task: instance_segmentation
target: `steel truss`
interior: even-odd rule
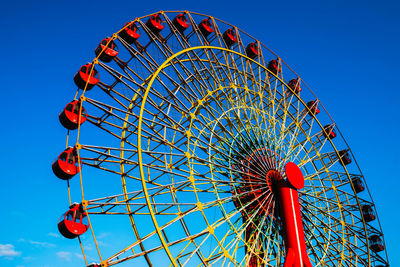
[[[265,180],[260,179],[270,163],[254,177],[263,189],[258,210],[244,218],[242,214],[258,199],[236,206],[232,203],[243,195],[237,188],[248,185],[248,181],[241,179],[245,174],[242,170],[248,162],[238,155],[249,155],[255,151],[262,156],[269,157],[277,169],[281,170],[285,161],[296,162],[305,176],[305,186],[299,193],[303,221],[309,256],[313,266],[374,266],[387,263],[387,255],[370,250],[368,237],[374,234],[383,235],[379,222],[365,222],[361,208],[366,203],[374,207],[370,192],[354,193],[354,177],[366,182],[357,164],[344,165],[338,151],[347,150],[354,157],[336,125],[319,101],[315,102],[322,113],[316,115],[305,103],[317,98],[303,81],[275,54],[259,41],[236,27],[215,18],[192,12],[170,12],[160,11],[165,28],[159,36],[145,25],[150,15],[132,20],[141,31],[141,36],[136,43],[130,44],[118,35],[126,26],[110,37],[120,48],[120,54],[110,63],[103,63],[96,57],[91,64],[100,72],[101,81],[96,88],[77,92],[76,99],[80,99],[87,112],[90,125],[84,124],[75,132],[69,132],[67,145],[75,145],[83,165],[80,180],[82,192],[82,203],[89,216],[94,243],[102,266],[110,266],[128,261],[145,260],[149,266],[160,266],[154,255],[161,258],[165,266],[248,266],[249,257],[245,250],[256,255],[263,266],[282,266],[285,255],[280,223],[270,215],[256,216],[263,205],[274,212],[277,203]],[[125,216],[132,226],[134,240],[130,245],[118,247],[113,244],[114,253],[103,258],[95,233],[97,217]],[[109,174],[106,178],[123,184],[120,194],[100,195],[88,200],[83,193],[93,189],[83,186],[94,177],[85,174],[90,167]],[[175,27],[172,20],[178,13],[184,13],[191,27],[184,34]],[[209,18],[214,31],[207,39],[202,36],[198,24],[204,18]],[[223,38],[223,31],[232,27],[238,42],[227,48]],[[252,59],[246,56],[246,45],[254,41],[258,47],[258,58]],[[281,69],[277,74],[267,69],[268,61],[277,58]],[[334,139],[327,138],[324,125],[331,124],[339,135]],[[297,78],[303,91],[297,93],[288,86],[288,80]],[[144,216],[151,219],[153,225],[144,227],[135,222]],[[88,266],[86,245],[80,237],[81,246]],[[249,225],[253,225],[250,239],[244,238]],[[272,156],[267,150],[276,152]],[[102,138],[96,139],[97,132]]]

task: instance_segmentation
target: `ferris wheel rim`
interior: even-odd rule
[[[146,192],[147,191],[147,187],[143,179],[144,179],[144,175],[142,175],[143,162],[142,155],[141,156],[142,151],[143,150],[139,149],[140,156],[140,160],[139,160],[141,167],[141,173],[143,188],[146,188]],[[140,117],[142,118],[143,114],[142,113],[144,106],[146,102],[144,97],[142,104]],[[210,17],[206,15],[198,13],[193,12],[183,11],[187,14],[188,13],[201,15],[206,17]],[[149,15],[135,19],[134,21],[138,21],[139,20],[150,16],[157,13],[154,13]],[[332,141],[333,140],[329,140],[336,153],[338,153],[338,151]],[[241,56],[246,56],[233,50],[226,49],[227,51],[236,53],[240,55]],[[216,19],[216,20],[221,21],[221,22],[232,26],[244,33],[245,33],[236,27],[230,24],[220,20]],[[97,56],[93,62],[93,66],[98,64],[98,58]],[[159,11],[161,12],[156,12],[159,13],[172,13],[176,11]],[[282,78],[281,83],[285,85],[285,87],[290,89],[291,90],[287,84],[286,84]],[[151,207],[148,196],[147,194],[146,199],[147,203],[149,207]],[[357,194],[355,194],[355,196],[357,200],[358,206],[361,207],[361,205],[359,201],[358,200]],[[322,124],[321,124],[317,118],[314,119],[318,122],[320,128],[323,128]],[[347,144],[347,143],[342,135],[339,130],[339,132],[347,147],[349,148]],[[348,172],[346,167],[344,166],[345,171],[348,177],[350,177],[350,174]],[[158,229],[158,233],[161,240],[163,238],[161,233]],[[298,96],[299,102],[300,100],[304,106],[305,102],[299,97]],[[113,36],[114,40],[118,37],[116,32]],[[138,137],[141,136],[141,126],[139,126],[140,128]],[[224,49],[226,48],[218,47],[213,47],[212,48],[220,49]],[[84,94],[86,90],[85,88],[81,96],[82,97],[84,97]],[[363,179],[364,179],[360,169],[357,164],[358,169],[361,174]],[[146,94],[147,94],[150,87],[149,85],[146,90]],[[261,66],[261,67],[265,68],[265,66],[261,65],[257,62],[253,60],[255,62]],[[154,224],[154,222],[155,218],[153,213],[152,219]],[[209,48],[212,46],[203,46],[203,48]],[[152,74],[153,78],[152,78],[154,82],[154,80],[156,75]],[[191,47],[187,49],[186,50],[190,50],[193,48],[197,48],[195,47]],[[184,50],[176,54],[182,54],[185,50]],[[365,231],[367,231],[366,227],[365,226],[365,221],[364,223],[364,227]],[[312,94],[315,94],[310,90],[307,85],[308,91],[309,89]],[[329,113],[324,109],[326,113],[330,117]],[[81,185],[82,189],[82,193],[83,191],[83,184]],[[261,42],[257,42],[260,44],[264,46],[265,47]],[[119,31],[119,32],[123,30],[126,26]],[[267,48],[267,49],[273,53],[272,51]],[[299,77],[294,71],[293,71],[297,76],[298,77]],[[276,78],[280,79],[277,75]],[[78,135],[78,141],[79,139],[79,133]],[[353,155],[353,159],[355,160],[355,158]],[[369,199],[372,199],[371,195]],[[366,236],[368,236],[367,232],[366,232]],[[367,245],[367,249],[369,250],[369,248]],[[69,195],[70,200],[71,202],[71,198]],[[211,18],[215,19],[216,18],[212,17]],[[334,122],[332,118],[331,120],[333,122]],[[168,254],[168,249],[166,248]],[[180,12],[182,11],[178,11],[176,12]],[[379,223],[379,227],[380,227],[380,223]],[[164,242],[162,242],[165,246]],[[170,256],[172,257],[172,255],[168,255]],[[140,142],[137,143],[140,144]],[[366,182],[365,185],[367,185]],[[79,127],[80,129],[80,124]]]
[[[192,50],[201,49],[213,49],[225,51],[246,57],[247,59],[257,63],[259,67],[264,68],[268,71],[264,66],[253,60],[235,51],[224,48],[218,47],[202,46],[204,47],[192,47],[181,51],[175,54],[162,64],[153,75],[148,85],[143,98],[141,106],[139,122],[138,133],[138,149],[140,170],[142,179],[142,185],[145,192],[147,204],[150,205],[150,201],[149,197],[147,193],[147,187],[145,181],[145,177],[143,169],[143,164],[141,148],[141,130],[142,132],[141,126],[143,117],[143,113],[145,106],[147,97],[151,87],[155,79],[163,68],[172,60],[180,55]],[[163,238],[154,214],[153,211],[151,211],[153,223],[156,228],[160,238]],[[169,252],[168,247],[166,247],[165,240],[163,243],[164,247],[168,252],[167,252],[171,260],[173,257]],[[306,106],[304,101],[300,98],[298,98],[302,103],[302,104]],[[320,122],[315,118],[321,128],[323,127]],[[281,80],[282,83],[289,87]],[[276,76],[276,78],[280,78]]]

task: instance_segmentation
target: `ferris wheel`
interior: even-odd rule
[[[58,227],[64,237],[78,240],[87,266],[273,266],[388,266],[383,235],[373,202],[360,169],[337,126],[317,98],[300,77],[275,54],[259,41],[233,25],[212,17],[188,11],[174,12],[162,11],[127,22],[118,32],[98,42],[93,61],[82,66],[74,76],[77,92],[59,115],[60,122],[68,131],[66,147],[52,165],[55,175],[67,183],[69,207],[59,220]],[[109,232],[110,243],[101,240],[100,233],[104,230]]]

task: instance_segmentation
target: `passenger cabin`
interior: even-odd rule
[[[344,166],[350,164],[352,161],[349,154],[347,150],[341,150],[340,152],[339,150],[339,155],[341,160],[339,160],[340,164],[342,164]]]
[[[94,67],[92,69],[92,65],[93,64],[89,63],[87,64],[82,66],[76,74],[75,73],[74,80],[75,84],[81,89],[84,90],[86,85],[86,90],[89,90],[93,88],[99,81],[100,80],[99,75],[97,71]]]
[[[96,57],[97,56],[98,56],[100,60],[107,63],[109,62],[117,56],[119,52],[119,49],[111,38],[107,38],[102,40],[95,50]]]
[[[330,125],[325,125],[324,127],[323,134],[325,138],[333,139],[334,138],[337,136],[335,131],[334,130],[334,125],[332,124],[328,124]]]
[[[206,38],[213,32],[214,32],[214,29],[212,27],[212,23],[211,25],[210,19],[206,18],[200,22],[198,26],[202,35]]]
[[[361,179],[360,177],[356,177],[352,179],[352,184],[353,182],[354,189],[356,193],[359,193],[365,190],[365,188],[364,184]]]
[[[81,106],[81,102],[77,100],[73,100],[72,102],[68,103],[64,109],[59,115],[59,120],[62,125],[69,130],[73,130],[77,129],[79,125],[83,124],[86,120],[87,119],[87,115],[86,111],[82,106],[81,115],[80,117],[79,115]]]
[[[309,112],[308,110],[309,115],[316,115],[320,113],[320,111],[317,107],[318,103],[317,101],[310,101],[306,104],[309,110]]]
[[[235,30],[231,28],[226,30],[223,35],[223,39],[228,49],[229,48],[234,44],[238,42],[237,41]]]
[[[381,238],[379,235],[371,235],[373,236],[369,237],[370,245],[370,249],[375,252],[379,252],[384,250],[385,248],[385,247]]]
[[[280,71],[279,61],[278,59],[274,59],[274,60],[269,61],[267,68],[270,71],[274,74],[277,75]]]
[[[300,81],[297,79],[291,79],[288,84],[289,87],[297,94],[299,94],[301,92]]]
[[[154,14],[152,15],[151,15],[145,24],[155,35],[157,35],[163,30],[165,26],[163,25],[162,24],[162,20],[160,14]]]
[[[55,175],[59,178],[63,180],[69,180],[75,175],[80,172],[79,163],[75,148],[69,147],[63,151],[53,163],[52,165],[52,169]]]
[[[362,206],[362,211],[363,217],[366,222],[370,222],[376,219],[376,218],[375,214],[371,205],[367,205],[367,204]]]
[[[73,203],[70,207],[68,211],[61,216],[58,222],[58,228],[60,233],[65,237],[71,239],[75,238],[83,234],[88,230],[89,226],[87,215],[84,211],[81,205],[77,203]]]
[[[87,266],[88,267],[101,267],[101,264],[92,263]]]
[[[173,24],[180,33],[183,33],[189,26],[188,21],[186,17],[182,12],[181,14],[179,14],[174,18],[172,22]]]
[[[121,32],[120,30],[119,36],[125,41],[130,44],[132,44],[137,41],[141,34],[139,29],[135,23],[128,23],[130,22],[126,23],[124,28]]]
[[[254,59],[257,57],[259,52],[258,51],[258,47],[256,43],[254,42],[250,43],[249,43],[246,48],[246,54],[249,58]]]

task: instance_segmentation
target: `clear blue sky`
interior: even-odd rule
[[[94,57],[93,51],[99,40],[121,28],[126,21],[160,10],[189,10],[211,15],[235,25],[257,38],[283,58],[311,87],[337,123],[353,151],[366,179],[377,207],[386,240],[391,266],[400,266],[399,223],[400,216],[397,205],[400,181],[398,152],[400,148],[398,134],[400,130],[399,110],[400,84],[399,80],[400,64],[400,3],[395,1],[186,1],[186,6],[180,1],[96,1],[40,1],[9,1],[2,3],[0,55],[1,61],[0,69],[3,119],[0,136],[3,141],[1,158],[0,200],[3,205],[0,223],[0,266],[83,266],[78,243],[59,237],[56,225],[59,215],[65,210],[67,201],[66,188],[52,173],[50,165],[65,143],[65,131],[58,122],[58,114],[67,101],[73,97],[75,88],[72,78],[78,67]]]

